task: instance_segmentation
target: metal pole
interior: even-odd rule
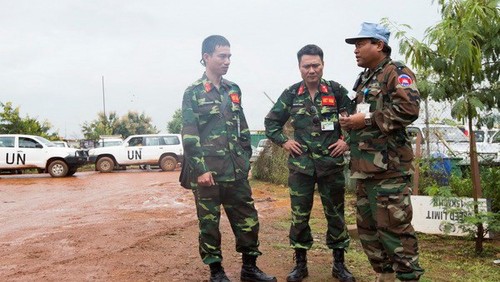
[[[106,112],[105,99],[105,95],[104,80],[104,76],[102,76],[102,87],[103,103],[103,111],[104,115],[106,118],[107,120]]]

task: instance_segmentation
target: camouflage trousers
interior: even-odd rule
[[[236,240],[236,251],[241,253],[258,256],[262,254],[258,249],[259,243],[258,239],[259,225],[257,212],[255,208],[250,185],[246,179],[233,182],[219,182],[215,186],[207,187],[199,187],[192,191],[195,197],[199,228],[199,250],[202,261],[206,264],[222,261],[221,242],[221,234],[219,228],[221,213],[221,204],[224,209],[229,221]]]
[[[339,172],[333,173],[323,177],[311,176],[291,170],[288,178],[291,202],[291,214],[292,218],[289,236],[291,247],[295,249],[310,249],[313,243],[309,221],[314,199],[315,184],[317,183],[318,190],[327,222],[326,244],[330,249],[341,248],[347,248],[350,241],[344,218],[344,205],[345,183],[343,172],[343,168],[339,168]]]
[[[357,224],[359,236],[364,250],[374,270],[379,273],[390,272],[396,272],[397,279],[404,280],[417,280],[425,271],[419,266],[418,243],[414,229],[411,224],[412,216],[412,207],[410,199],[411,191],[411,184],[408,176],[399,178],[373,180],[363,179],[357,179]]]

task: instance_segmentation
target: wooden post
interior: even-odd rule
[[[421,148],[422,136],[421,132],[417,132],[415,148],[415,161],[416,159],[415,166],[415,170],[413,178],[413,195],[418,195],[419,193],[419,176],[420,168],[421,152]]]

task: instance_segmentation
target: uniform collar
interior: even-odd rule
[[[318,89],[320,93],[328,93],[328,86],[326,80],[322,79],[321,80]],[[304,81],[302,81],[298,89],[297,94],[299,96],[304,95],[302,94],[306,93],[307,87]]]
[[[208,80],[208,76],[207,78],[206,73],[205,71],[201,79],[201,81],[204,87],[205,92],[208,93],[213,89],[215,88],[214,84]],[[221,81],[220,83],[221,87],[226,89],[227,91],[230,87],[229,84],[227,80],[221,77]]]
[[[388,56],[382,60],[372,72],[372,70],[368,70],[368,74],[375,73],[377,73],[383,69],[391,60],[392,59]]]

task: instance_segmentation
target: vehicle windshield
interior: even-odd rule
[[[476,140],[476,142],[484,142],[485,140],[485,132],[483,131],[474,131],[475,136]]]
[[[494,143],[500,143],[500,131],[496,132],[498,133],[495,133],[491,139],[491,142]]]
[[[462,142],[467,143],[468,139],[462,132],[459,128],[449,126],[451,127],[430,127],[429,130],[429,136],[430,142],[435,142],[444,140],[447,142]],[[423,132],[424,136],[425,136],[427,129],[423,127]]]
[[[50,141],[44,138],[39,136],[35,136],[35,139],[41,143],[48,147],[56,147],[56,145]]]

